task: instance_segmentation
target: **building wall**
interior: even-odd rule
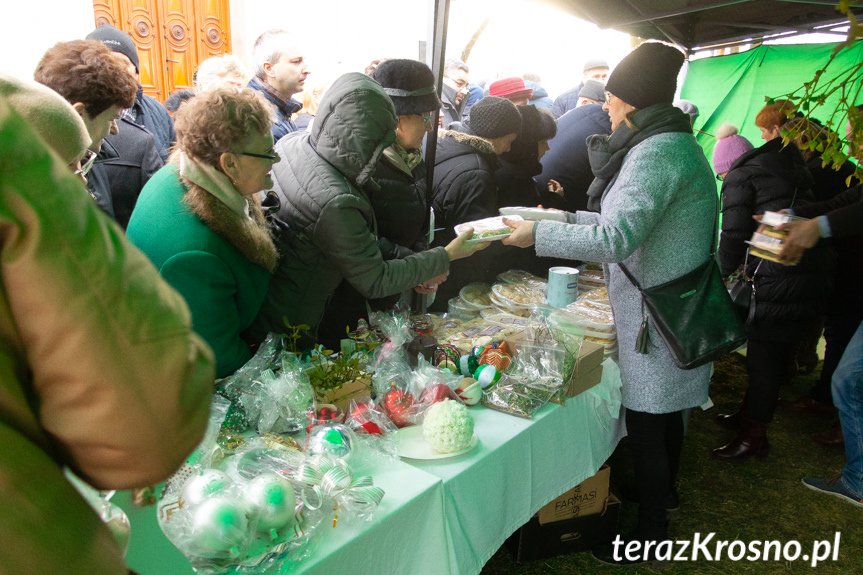
[[[83,38],[95,28],[93,5],[92,0],[40,0],[36,1],[17,0],[3,2],[0,8],[0,69],[19,77],[31,79],[35,68],[45,51],[58,42]]]

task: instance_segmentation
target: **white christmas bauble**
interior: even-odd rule
[[[194,541],[194,547],[205,554],[231,551],[234,556],[240,554],[248,533],[248,521],[244,503],[239,499],[216,495],[209,498],[192,511],[193,516],[191,537]]]
[[[294,510],[296,502],[293,488],[289,481],[273,473],[265,473],[249,481],[245,489],[244,496],[252,511],[257,511],[259,515],[257,526],[258,531],[279,530],[293,520]]]
[[[307,437],[307,453],[313,456],[328,453],[338,458],[347,459],[352,454],[355,442],[354,439],[355,435],[353,431],[344,425],[340,424],[328,424],[314,427]]]
[[[205,469],[187,480],[183,488],[181,496],[184,505],[198,505],[211,496],[230,486],[232,482],[231,478],[225,473],[221,471],[213,469]]]

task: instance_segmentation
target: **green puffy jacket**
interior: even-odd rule
[[[372,206],[364,189],[376,189],[372,175],[383,150],[393,142],[398,120],[391,102],[378,83],[361,73],[349,73],[338,78],[326,93],[320,105],[311,133],[299,132],[290,134],[278,142],[276,149],[282,159],[273,169],[275,187],[282,204],[278,214],[280,263],[272,278],[268,294],[252,329],[252,337],[261,338],[269,331],[281,333],[285,331],[284,317],[291,325],[307,324],[316,330],[327,302],[340,282],[345,279],[365,298],[379,298],[409,289],[448,270],[450,261],[444,248],[437,248],[395,260],[384,260],[378,247],[377,229]]]

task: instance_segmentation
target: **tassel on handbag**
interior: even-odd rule
[[[636,341],[635,351],[640,354],[648,354],[648,347],[650,342],[648,330],[648,314],[645,314],[638,333]]]

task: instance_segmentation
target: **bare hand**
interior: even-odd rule
[[[550,179],[548,183],[548,190],[553,193],[560,195],[562,198],[564,195],[564,188],[556,180]]]
[[[483,242],[467,244],[467,240],[471,239],[473,235],[473,228],[469,228],[445,247],[451,261],[468,257],[477,251],[487,248],[491,242]]]
[[[450,272],[448,271],[443,274],[430,279],[415,287],[414,291],[421,294],[428,294],[436,292],[440,284],[446,281]]]
[[[798,263],[802,257],[804,251],[816,245],[821,236],[821,230],[817,219],[812,219],[803,221],[790,221],[776,227],[777,230],[790,232],[783,242],[783,248],[779,255],[780,260],[786,263]]]
[[[518,247],[525,248],[534,245],[533,232],[536,221],[518,221],[507,218],[503,218],[503,222],[508,226],[514,229],[513,233],[503,239],[502,243],[506,245],[512,245]]]

